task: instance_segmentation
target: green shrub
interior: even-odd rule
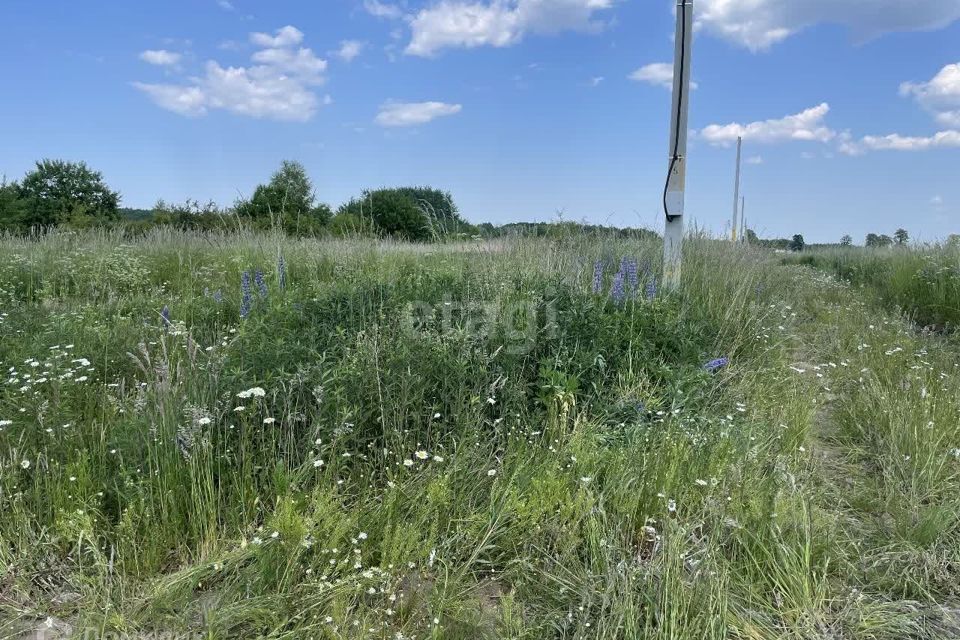
[[[181,204],[167,203],[160,199],[155,206],[153,212],[152,221],[159,225],[169,225],[182,230],[218,230],[236,228],[229,213],[222,210],[212,201],[202,205],[194,200],[188,200]]]
[[[335,215],[331,218],[328,228],[331,235],[338,237],[344,237],[360,235],[368,235],[373,233],[372,223],[368,220],[363,219],[352,213],[342,212]]]
[[[360,199],[352,199],[340,207],[338,215],[348,214],[361,219],[372,219],[378,233],[408,240],[425,240],[437,234],[431,221],[425,212],[408,193],[400,189],[380,189],[364,192]]]
[[[313,185],[301,163],[284,160],[267,185],[259,185],[250,199],[237,201],[234,208],[238,216],[252,222],[255,227],[263,229],[278,227],[289,233],[296,235],[315,235],[321,232],[332,216],[332,212],[328,204],[316,203]]]

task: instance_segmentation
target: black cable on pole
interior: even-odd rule
[[[684,83],[686,62],[685,58],[686,50],[686,41],[687,0],[680,0],[678,7],[681,12],[680,69],[680,80],[678,88],[678,94],[676,120],[677,123],[669,167],[663,191],[663,206],[665,215],[668,222],[674,221],[680,215],[671,215],[668,208],[667,197],[672,174],[677,163],[681,158],[678,154],[680,143],[680,132],[682,108],[684,96]]]

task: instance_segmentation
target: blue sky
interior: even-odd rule
[[[549,220],[557,217],[620,225],[661,227],[660,195],[667,162],[669,103],[662,64],[672,61],[674,17],[671,0],[274,0],[176,0],[102,1],[7,0],[0,7],[0,22],[9,26],[0,42],[0,68],[6,89],[0,105],[0,173],[17,179],[43,156],[86,161],[122,192],[124,205],[137,207],[192,198],[228,204],[266,180],[283,158],[304,162],[321,198],[335,206],[367,187],[417,183],[449,189],[471,221]],[[719,234],[731,215],[735,136],[745,135],[744,191],[749,224],[767,237],[804,233],[808,241],[834,241],[847,232],[859,241],[869,231],[892,233],[899,225],[928,240],[960,230],[960,0],[853,0],[839,5],[831,0],[696,0],[697,11],[687,205],[689,221]]]

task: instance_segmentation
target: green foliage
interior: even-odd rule
[[[796,233],[791,240],[789,246],[790,251],[796,252],[800,252],[804,250],[806,244],[804,239],[802,235]]]
[[[121,219],[129,221],[145,221],[152,218],[154,214],[154,209],[142,209],[121,207],[119,210],[119,214]]]
[[[237,216],[250,221],[258,228],[269,228],[278,227],[294,235],[317,235],[331,219],[332,212],[328,205],[321,203],[315,204],[315,195],[313,185],[302,164],[291,161],[283,161],[280,168],[273,175],[267,185],[259,185],[250,199],[238,201],[234,208]]]
[[[780,251],[785,251],[789,249],[792,240],[785,238],[769,239],[759,238],[752,244],[765,249],[770,249]]]
[[[337,215],[349,215],[361,220],[371,220],[377,232],[384,235],[410,240],[419,241],[430,239],[438,233],[426,212],[417,202],[412,195],[413,189],[380,189],[366,192],[358,199],[352,199],[340,207]]]
[[[892,310],[901,309],[918,325],[936,330],[960,327],[960,252],[949,244],[942,247],[924,247],[894,252],[879,252],[854,248],[826,250],[805,254],[803,263],[831,273],[844,280],[871,290],[883,305]]]
[[[20,198],[19,185],[15,182],[7,183],[5,177],[0,184],[0,231],[6,230],[21,233],[29,229],[30,225],[25,201]]]
[[[5,196],[5,211],[0,212],[0,224],[20,231],[66,224],[83,227],[117,220],[120,195],[105,184],[101,173],[91,169],[83,162],[76,163],[60,160],[45,160],[36,163],[36,168],[27,173],[16,188],[18,203],[12,203],[9,191]]]
[[[571,221],[555,221],[553,222],[522,222],[508,223],[498,227],[488,223],[482,223],[477,229],[486,237],[528,237],[547,238],[556,240],[582,238],[630,239],[644,241],[654,240],[660,237],[654,232],[644,228],[623,228],[594,225]]]
[[[904,228],[899,228],[895,233],[893,238],[896,244],[900,246],[906,246],[909,242],[909,233]]]
[[[398,195],[409,197],[433,222],[462,222],[458,208],[449,192],[425,186],[405,187],[393,189]]]
[[[869,233],[865,239],[865,246],[868,248],[883,248],[891,246],[893,244],[893,240],[890,236],[884,235],[880,235],[873,233]]]
[[[158,225],[168,225],[183,230],[228,230],[237,227],[229,212],[222,211],[215,203],[211,201],[203,205],[196,201],[188,200],[181,204],[169,203],[159,199],[152,212],[152,222]]]
[[[842,237],[840,241],[840,245],[846,247],[852,246],[853,239],[852,238],[849,234],[847,234]]]
[[[960,382],[954,374],[960,346],[919,332],[870,305],[870,291],[779,262],[763,251],[694,237],[686,244],[683,285],[676,293],[616,302],[592,292],[593,264],[606,265],[604,289],[623,255],[655,268],[663,247],[654,239],[547,228],[556,237],[504,236],[466,252],[462,247],[288,237],[280,232],[223,235],[162,225],[135,239],[104,230],[0,240],[0,566],[3,628],[16,636],[32,634],[49,615],[88,635],[201,635],[212,638],[573,638],[620,639],[949,638],[943,604],[956,597],[960,552]],[[158,207],[164,215],[215,217],[217,211],[191,203]],[[241,273],[254,274],[246,319],[239,318]],[[911,259],[907,250],[857,253],[874,261]],[[722,354],[730,366],[710,374],[702,366]],[[348,230],[363,221],[344,211],[336,225]],[[808,250],[790,262],[819,257]]]

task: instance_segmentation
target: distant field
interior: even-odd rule
[[[135,241],[97,232],[51,234],[41,240],[0,239],[0,636],[109,637],[483,639],[605,638],[957,638],[960,630],[960,346],[944,333],[922,332],[896,312],[903,308],[918,324],[956,327],[960,300],[955,252],[814,252],[792,266],[771,253],[703,239],[687,244],[683,288],[675,295],[660,290],[658,242],[579,237],[426,245],[343,240],[294,240],[281,235],[182,233],[160,228]]]
[[[937,330],[953,330],[960,326],[960,248],[936,246],[915,249],[893,248],[883,249],[839,248],[806,252],[794,261],[816,267],[854,284],[868,289],[890,308],[908,314],[919,326]]]

